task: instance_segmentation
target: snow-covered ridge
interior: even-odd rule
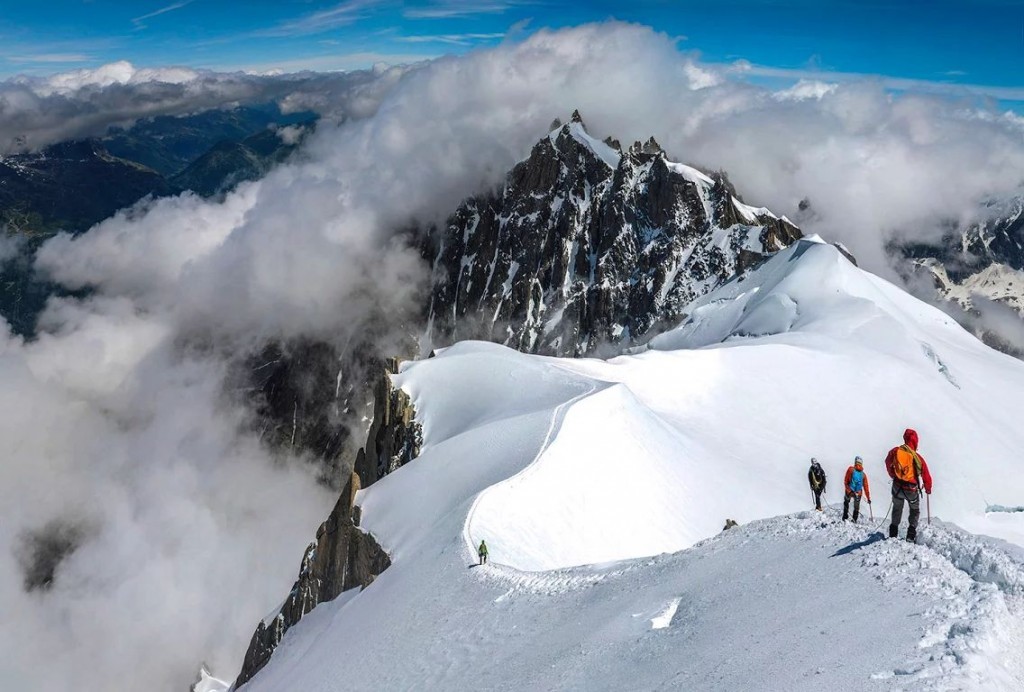
[[[469,543],[487,537],[496,540],[495,558],[524,570],[543,570],[679,550],[717,531],[726,517],[745,519],[769,516],[803,507],[802,463],[811,456],[834,460],[836,476],[856,453],[869,459],[869,473],[884,485],[880,460],[908,426],[921,431],[924,455],[936,451],[935,472],[950,493],[942,495],[943,517],[1000,535],[1024,537],[1024,524],[1010,529],[987,520],[984,509],[992,500],[1012,504],[1024,495],[1024,479],[1015,469],[1017,431],[1013,402],[1024,395],[1024,364],[986,348],[945,314],[851,264],[837,249],[816,238],[798,241],[742,280],[736,279],[687,306],[688,318],[677,328],[653,339],[650,352],[608,361],[535,359],[494,345],[462,343],[435,358],[411,364],[396,382],[411,392],[426,432],[423,455],[406,477],[426,472],[433,454],[456,459],[471,438],[482,448],[497,434],[518,452],[500,464],[499,476],[464,497]],[[371,528],[388,537],[390,522],[403,520],[391,510],[370,511],[374,496],[398,477],[366,491]],[[539,416],[542,429],[516,434],[513,427]],[[421,519],[432,510],[403,500]],[[481,471],[490,480],[497,467],[485,464]],[[778,469],[792,468],[793,477],[779,478]]]
[[[421,557],[415,565],[395,566],[359,596],[322,605],[290,632],[270,665],[246,687],[252,690],[301,689],[305,692],[333,691],[342,682],[347,689],[479,687],[492,690],[539,689],[762,689],[767,677],[775,690],[1016,690],[1024,679],[1024,622],[1018,593],[1024,572],[1020,554],[939,523],[922,529],[922,546],[884,540],[871,524],[843,524],[834,508],[823,515],[810,512],[751,523],[726,532],[679,553],[623,563],[526,574],[496,564],[469,570],[447,549]],[[338,653],[359,651],[359,666]]]

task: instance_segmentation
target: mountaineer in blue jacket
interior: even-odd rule
[[[844,489],[845,489],[842,520],[846,521],[849,516],[849,505],[853,500],[853,508],[852,521],[857,522],[859,515],[860,500],[863,493],[869,505],[871,504],[869,485],[867,476],[863,469],[863,459],[856,455],[854,464],[847,470],[844,481]]]

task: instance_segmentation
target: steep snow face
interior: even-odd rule
[[[436,345],[474,337],[503,343],[522,351],[552,355],[585,355],[633,346],[656,326],[676,323],[684,305],[800,237],[799,229],[765,209],[741,205],[724,175],[709,176],[694,168],[670,161],[653,139],[620,152],[618,143],[592,138],[576,112],[571,121],[539,141],[528,158],[511,171],[501,194],[468,199],[450,218],[445,229],[434,236],[424,252],[432,261],[432,287],[428,317],[430,337]]]

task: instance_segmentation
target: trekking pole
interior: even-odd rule
[[[926,493],[927,520],[929,525],[931,524],[930,507],[930,493]]]
[[[869,512],[871,521],[873,522],[874,517],[873,516],[873,512],[872,505],[869,500],[868,504],[869,506]]]

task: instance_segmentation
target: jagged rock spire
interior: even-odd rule
[[[523,351],[572,356],[602,353],[630,344],[656,328],[677,321],[686,303],[800,237],[800,230],[768,213],[758,215],[754,207],[742,214],[725,184],[695,168],[668,163],[663,149],[653,137],[634,144],[624,158],[614,139],[602,144],[569,131],[583,122],[577,110],[556,136],[544,137],[528,157],[512,170],[501,193],[467,200],[449,219],[442,241],[423,250],[434,268],[429,321],[438,344],[472,337],[499,341]],[[728,242],[723,247],[720,230],[727,232]]]

